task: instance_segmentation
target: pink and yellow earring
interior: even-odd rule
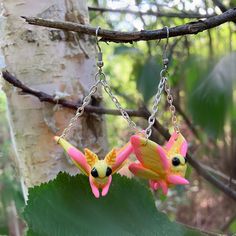
[[[107,154],[103,160],[99,160],[97,155],[87,148],[84,149],[84,153],[74,147],[68,142],[65,139],[69,133],[71,129],[75,124],[78,118],[83,115],[85,107],[89,104],[91,100],[91,96],[96,93],[98,87],[100,84],[112,99],[116,106],[120,111],[122,115],[128,122],[131,127],[136,128],[136,125],[131,120],[129,116],[125,110],[121,106],[118,100],[113,94],[109,85],[107,82],[106,77],[102,70],[103,65],[102,54],[101,49],[98,43],[98,32],[100,28],[99,26],[96,31],[96,40],[99,52],[98,53],[98,60],[97,65],[99,69],[95,76],[95,84],[90,88],[89,93],[83,100],[82,105],[78,108],[75,116],[71,120],[67,128],[63,132],[61,136],[56,136],[55,141],[60,145],[61,145],[73,162],[80,170],[84,174],[88,177],[91,188],[94,195],[97,199],[100,195],[99,189],[103,190],[102,191],[102,196],[104,196],[108,193],[109,189],[112,179],[112,175],[116,173],[123,165],[125,161],[132,152],[132,147],[130,143],[119,149],[114,148]]]
[[[177,118],[175,114],[175,108],[173,104],[173,98],[167,83],[168,77],[168,59],[166,53],[168,44],[169,32],[168,27],[165,27],[167,31],[167,41],[164,48],[163,59],[163,68],[160,73],[160,81],[157,93],[154,100],[153,110],[148,120],[149,124],[143,135],[134,135],[129,138],[138,161],[138,162],[129,164],[129,170],[136,176],[149,180],[150,187],[154,190],[162,189],[163,194],[167,195],[168,188],[177,185],[185,185],[189,183],[187,179],[184,178],[187,166],[185,157],[187,152],[188,145],[185,139],[180,132],[177,123]],[[174,127],[174,132],[165,146],[163,147],[148,139],[151,135],[153,125],[155,121],[155,117],[158,110],[158,105],[161,99],[161,95],[164,88],[167,94],[167,98],[172,116],[172,120]]]

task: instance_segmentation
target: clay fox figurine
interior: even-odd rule
[[[64,139],[57,136],[55,136],[55,141],[63,147],[63,148],[70,157],[73,162],[80,170],[84,174],[88,176],[90,185],[93,193],[96,198],[99,198],[100,194],[99,189],[102,189],[102,196],[104,196],[108,193],[110,185],[112,181],[112,175],[116,173],[123,165],[125,161],[132,152],[132,147],[130,143],[126,144],[123,148],[119,149],[114,148],[105,156],[104,160],[99,160],[98,156],[87,148],[84,149],[84,153],[74,147],[68,142]]]

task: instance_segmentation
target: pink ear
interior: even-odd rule
[[[164,195],[167,195],[168,191],[168,187],[166,182],[162,180],[163,181],[159,181],[159,184],[162,189]]]
[[[98,188],[97,187],[93,182],[92,176],[89,176],[89,180],[91,188],[93,193],[96,198],[100,198],[99,197],[100,194]]]
[[[179,185],[184,185],[189,184],[189,181],[182,177],[177,175],[170,175],[167,177],[167,181],[172,184]]]
[[[185,157],[187,152],[188,146],[187,141],[184,141],[182,145],[181,146],[180,154],[184,157]]]
[[[175,131],[171,136],[169,140],[166,145],[166,150],[169,151],[174,144],[175,141],[178,136],[178,135]]]
[[[102,196],[106,196],[109,190],[110,185],[112,181],[112,176],[110,175],[108,179],[108,180],[107,184],[103,187],[102,192]]]

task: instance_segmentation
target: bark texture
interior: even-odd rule
[[[15,75],[26,84],[33,88],[55,95],[55,99],[65,97],[72,101],[80,101],[88,91],[94,80],[94,75],[96,71],[95,60],[95,47],[91,36],[80,36],[76,33],[34,26],[27,24],[20,16],[25,15],[58,20],[65,20],[75,22],[82,24],[88,24],[89,20],[87,6],[85,0],[43,0],[39,1],[27,0],[2,0],[2,13],[1,22],[2,26],[1,49],[4,56],[7,70]],[[4,83],[4,90],[7,96],[8,102],[8,113],[11,130],[12,139],[16,155],[16,164],[19,168],[19,173],[22,179],[22,185],[28,187],[47,181],[53,178],[61,171],[67,171],[73,174],[79,170],[69,163],[61,149],[57,146],[53,140],[55,134],[60,135],[63,129],[67,126],[70,119],[74,114],[71,110],[62,108],[58,105],[55,106],[48,104],[41,103],[37,98],[26,94],[19,94],[18,90]],[[77,128],[73,130],[70,141],[75,145],[82,148],[88,147],[102,156],[106,150],[106,138],[105,138],[103,117],[98,115],[90,114],[82,117],[78,122]],[[94,99],[94,103],[97,104],[102,100],[99,92]]]

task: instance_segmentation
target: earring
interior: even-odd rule
[[[151,115],[148,120],[148,126],[141,136],[137,134],[130,137],[130,141],[134,152],[138,160],[138,163],[133,163],[129,165],[129,170],[136,176],[149,180],[150,187],[154,190],[161,188],[163,193],[167,196],[168,188],[177,185],[184,185],[189,183],[187,179],[184,178],[187,166],[185,157],[187,152],[187,142],[180,132],[175,112],[175,108],[173,104],[173,97],[171,94],[170,88],[168,85],[168,62],[167,51],[169,36],[169,28],[165,26],[167,33],[167,40],[163,50],[163,68],[160,73],[160,80],[157,93],[155,96]],[[174,127],[174,131],[166,145],[163,147],[149,139],[152,132],[152,127],[155,122],[156,113],[158,112],[158,106],[161,99],[162,91],[165,90],[172,118],[172,122]]]
[[[87,148],[84,149],[84,153],[74,147],[68,142],[67,143],[66,138],[69,134],[71,130],[75,125],[78,118],[83,115],[86,106],[90,103],[92,95],[96,93],[99,85],[101,85],[111,98],[114,103],[123,116],[128,122],[129,126],[134,129],[137,130],[136,124],[131,120],[128,114],[121,106],[117,98],[113,94],[109,85],[106,79],[106,76],[102,70],[104,64],[102,58],[102,53],[101,48],[99,45],[98,34],[100,27],[98,27],[96,31],[96,42],[98,49],[98,62],[97,60],[98,71],[95,75],[95,84],[90,88],[89,93],[83,100],[82,105],[77,109],[76,114],[71,120],[67,128],[65,129],[60,137],[55,136],[55,141],[62,146],[71,159],[74,164],[80,169],[81,173],[88,176],[90,185],[93,193],[96,198],[99,198],[100,194],[99,189],[103,190],[102,191],[102,196],[104,196],[108,193],[109,189],[112,179],[112,175],[116,173],[122,166],[124,162],[131,153],[132,151],[132,147],[130,143],[126,144],[125,146],[120,149],[113,148],[105,157],[103,160],[100,160],[97,155]]]

